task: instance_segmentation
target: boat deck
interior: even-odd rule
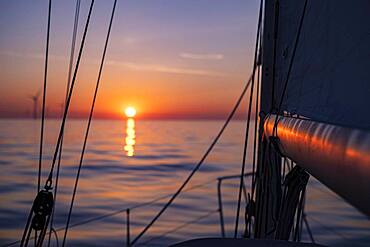
[[[174,247],[202,247],[206,246],[219,247],[244,247],[248,246],[259,247],[323,247],[323,245],[316,244],[312,243],[306,243],[294,242],[279,240],[245,239],[221,238],[204,238],[200,239],[196,239],[190,240],[172,245]]]

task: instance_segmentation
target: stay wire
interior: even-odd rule
[[[193,220],[186,222],[164,233],[160,235],[156,236],[155,236],[140,244],[145,246],[149,243],[154,241],[152,240],[157,240],[166,236],[169,234],[176,232],[190,225],[197,223],[202,220],[207,218],[216,213],[220,211],[217,210],[219,209],[210,211],[207,213],[198,217]]]
[[[257,137],[259,133],[258,129],[259,111],[259,99],[260,79],[260,66],[258,66],[257,71],[257,90],[256,94],[255,117],[254,134],[255,133],[254,139],[253,150],[252,172],[253,172],[252,181],[252,185],[251,198],[253,199],[254,194],[255,190],[255,178],[256,180],[255,173],[257,159],[256,154],[257,156]]]
[[[74,86],[79,66],[86,37],[88,28],[93,7],[94,3],[94,0],[91,0],[91,3],[88,15],[86,22],[84,31],[81,43],[77,60],[73,77],[68,95],[67,101],[65,107],[62,121],[54,154],[52,163],[49,174],[44,187],[46,191],[52,189],[52,178],[56,160],[59,149],[60,143],[64,132],[64,128],[71,99]],[[27,238],[26,236],[26,232],[30,224],[32,213],[32,207],[30,211],[30,216],[29,216],[26,224],[26,228],[22,238],[21,245],[24,243],[25,237],[26,239],[26,246],[28,242],[29,234]]]
[[[217,135],[214,139],[210,146],[207,149],[200,160],[179,188],[173,195],[170,199],[151,221],[139,234],[131,243],[131,245],[135,244],[146,232],[158,219],[177,197],[188,183],[196,172],[197,172],[215,145],[216,144],[226,128],[233,117],[243,98],[245,94],[251,83],[252,77],[252,75],[248,80],[242,92],[233,108]]]
[[[51,236],[51,232],[53,232],[56,240],[56,246],[59,247],[59,240],[57,232],[53,227],[50,233]]]
[[[81,43],[78,56],[77,59],[73,76],[68,94],[68,96],[63,115],[63,117],[60,129],[56,146],[55,151],[53,157],[52,163],[48,177],[48,178],[45,184],[45,189],[49,190],[50,188],[51,190],[53,172],[55,165],[62,137],[64,132],[64,128],[67,116],[72,95],[76,79],[79,66],[82,55],[83,50],[87,33],[91,15],[94,3],[95,0],[91,0],[91,2],[88,14]]]
[[[253,151],[252,170],[253,176],[252,174],[251,194],[250,199],[251,197],[251,201],[253,201],[255,190],[255,183],[256,177],[255,173],[256,169],[256,164],[257,158],[256,160],[257,146],[257,137],[259,133],[258,128],[258,121],[259,115],[258,117],[259,107],[259,97],[260,77],[260,66],[258,66],[257,69],[257,83],[256,88],[257,86],[256,99],[255,117],[254,132],[254,138]],[[248,219],[249,219],[249,222],[247,222],[248,226],[248,235],[251,236],[251,214]],[[248,211],[251,212],[251,211],[252,210]]]
[[[38,173],[37,192],[40,192],[41,180],[42,165],[43,147],[44,130],[45,114],[46,98],[47,82],[48,62],[49,46],[50,34],[50,30],[51,10],[52,0],[49,0],[48,11],[47,31],[46,42],[45,54],[44,73],[43,91],[42,106],[41,126],[40,137],[39,157],[38,168]]]
[[[46,96],[47,82],[48,60],[49,49],[50,31],[51,9],[51,0],[49,0],[48,11],[47,31],[46,40],[45,56],[44,71],[43,93],[42,102],[42,114],[41,118],[40,135],[39,157],[38,164],[38,169],[37,188],[37,194],[40,190],[41,180],[42,164],[43,148],[44,130],[45,116]],[[35,242],[37,238],[37,231],[35,231]]]
[[[235,239],[237,236],[239,220],[242,191],[243,186],[244,182],[244,177],[243,175],[245,171],[245,166],[247,154],[249,131],[251,115],[254,89],[255,75],[255,74],[257,66],[257,60],[258,46],[260,33],[261,29],[262,9],[263,0],[260,0],[260,7],[258,21],[257,26],[257,30],[255,46],[254,57],[254,61],[252,75],[252,81],[250,94],[249,101],[248,109],[247,124],[245,134],[245,138],[242,163],[240,178],[240,182],[238,196],[237,207],[235,223],[234,236]]]
[[[114,216],[123,212],[126,212],[128,208],[131,212],[136,209],[153,205],[158,202],[166,198],[168,198],[173,195],[171,194],[167,194],[155,198],[147,202],[137,204],[132,206],[119,209],[112,212],[101,215],[83,220],[72,224],[70,224],[69,228],[72,228],[83,225],[100,220],[104,219],[108,217]],[[217,180],[211,179],[207,181],[202,183],[197,184],[186,189],[182,192],[186,192],[194,190],[200,188],[202,188],[211,184]],[[12,246],[21,243],[21,240],[17,240],[0,247]],[[64,230],[65,230],[65,227],[55,229],[56,233],[57,232]],[[251,173],[246,173],[246,175],[251,175]],[[47,233],[51,235],[51,232]],[[233,177],[235,176],[230,176]]]
[[[296,227],[295,229],[293,241],[298,242],[300,241],[300,238],[299,233],[301,229],[301,224],[300,226],[302,216],[304,211],[304,204],[305,198],[306,188],[303,188],[301,192],[301,197],[299,201],[297,209],[296,222]]]
[[[254,81],[254,76],[252,76],[252,81],[250,95],[248,110],[247,124],[245,136],[245,140],[243,152],[243,156],[242,163],[240,183],[238,195],[237,207],[236,214],[235,222],[234,237],[235,238],[237,237],[239,218],[241,201],[243,184],[244,182],[243,176],[245,169],[247,146],[249,131],[251,111],[252,99],[253,99],[254,85],[255,79]]]
[[[305,224],[306,228],[307,231],[309,236],[312,243],[315,243],[315,241],[311,230],[305,213],[303,213],[302,217]]]
[[[306,16],[306,12],[307,8],[308,0],[305,0],[303,7],[301,16],[296,36],[294,43],[292,54],[289,64],[287,74],[282,92],[279,103],[276,117],[274,121],[274,124],[272,134],[273,136],[277,137],[277,127],[280,115],[281,115],[282,106],[285,96],[291,74],[292,69],[294,62],[297,49],[301,35],[305,16]]]
[[[276,0],[274,8],[275,8],[274,13],[274,23],[273,46],[273,55],[272,62],[273,60],[272,69],[272,76],[271,95],[271,106],[270,111],[274,110],[275,103],[276,76],[276,69],[277,47],[277,43],[279,28],[280,5],[280,4],[279,0]]]
[[[65,105],[67,100],[69,88],[70,88],[70,83],[73,65],[75,46],[77,34],[79,16],[80,6],[80,0],[76,1],[75,13],[73,29],[71,45],[70,57],[68,74],[67,81],[66,93],[64,105]],[[64,133],[63,133],[60,146],[58,159],[56,175],[56,179],[54,193],[54,206],[52,210],[51,220],[50,225],[50,230],[48,241],[48,247],[50,246],[52,233],[53,229],[54,218],[56,207],[58,188],[60,169],[63,147]],[[55,236],[57,237],[56,233],[55,231]]]
[[[281,95],[278,108],[277,115],[274,122],[273,132],[273,136],[277,136],[277,126],[279,117],[281,113],[281,110],[283,102],[286,92],[291,73],[295,58],[296,52],[300,38],[302,32],[302,28],[305,16],[306,16],[306,12],[308,1],[309,0],[305,0],[300,20],[297,33],[294,44],[292,54],[289,65],[286,78],[284,83],[284,87]]]
[[[67,99],[68,93],[68,89],[70,88],[72,72],[74,56],[75,46],[76,41],[77,37],[77,33],[79,18],[80,4],[80,0],[77,0],[76,2],[75,17],[73,30],[72,39],[70,56],[69,67],[68,73],[67,84],[66,101]]]
[[[115,11],[117,2],[117,0],[114,0],[114,2],[111,16],[107,34],[104,47],[103,53],[101,61],[97,80],[92,103],[89,116],[88,122],[84,139],[84,141],[80,158],[80,160],[73,190],[72,198],[71,201],[67,220],[66,225],[66,231],[65,229],[62,245],[64,247],[65,245],[67,235],[73,207],[74,202],[77,190],[81,169],[85,152],[92,119],[93,114],[96,100],[99,88],[100,80],[104,65],[105,58],[109,40]]]

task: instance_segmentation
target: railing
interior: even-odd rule
[[[204,187],[216,181],[217,183],[218,209],[210,210],[206,214],[199,217],[190,221],[186,222],[175,228],[170,230],[159,236],[155,236],[146,241],[142,243],[138,243],[138,245],[146,244],[151,241],[156,240],[169,234],[179,230],[191,224],[193,224],[203,219],[208,217],[213,214],[218,212],[220,217],[221,235],[223,237],[225,237],[225,231],[223,210],[222,199],[222,182],[225,180],[235,179],[240,178],[240,175],[233,175],[229,176],[225,176],[214,179],[209,180],[203,183],[192,186],[182,192],[192,191],[199,188]],[[122,209],[117,210],[109,213],[83,220],[70,225],[69,228],[72,228],[87,224],[123,213],[127,214],[126,215],[126,246],[130,246],[131,236],[131,222],[130,217],[132,210],[140,208],[147,206],[152,205],[157,202],[170,197],[173,194],[168,194],[158,197],[147,202],[137,204],[133,206]],[[12,242],[2,246],[4,247],[13,246],[19,244],[20,240]],[[65,230],[65,227],[55,229],[54,234],[61,231]],[[243,175],[246,177],[250,176],[254,173],[250,172]],[[247,198],[246,193],[246,189],[244,185],[243,189],[245,198]]]
[[[232,175],[230,176],[226,176],[220,177],[216,180],[218,180],[217,188],[218,200],[218,204],[219,210],[218,208],[220,219],[221,235],[224,239],[225,235],[224,218],[223,214],[222,195],[222,190],[221,192],[222,186],[222,182],[225,180],[235,179],[240,178],[240,175]],[[243,192],[246,202],[247,200],[247,194],[244,182],[243,185]],[[249,172],[244,175],[245,177],[252,176],[253,174],[253,172]]]
[[[135,244],[138,245],[146,245],[177,231],[184,228],[189,225],[194,224],[216,213],[219,213],[220,225],[220,231],[221,237],[226,237],[225,230],[225,222],[223,209],[222,190],[222,185],[225,180],[239,179],[241,175],[231,175],[229,176],[224,176],[209,180],[203,183],[192,186],[183,191],[186,192],[209,185],[217,181],[217,188],[218,208],[207,211],[205,214],[201,215],[196,218],[186,222],[157,236],[154,236],[145,241]],[[131,218],[132,210],[152,205],[159,201],[170,197],[173,194],[167,194],[153,199],[147,202],[137,204],[127,208],[121,209],[105,214],[80,221],[70,225],[69,227],[72,228],[87,224],[120,214],[125,213],[126,218],[125,222],[126,238],[126,246],[130,246],[131,236],[131,225],[132,221]],[[345,235],[324,224],[318,219],[312,216],[308,216],[309,219],[319,224],[332,233],[344,239],[348,239]],[[309,228],[306,215],[304,215],[304,221],[311,241],[314,242],[311,230]],[[13,246],[19,244],[20,240],[12,242],[2,246]],[[57,232],[65,230],[64,226],[63,228],[54,229],[53,233],[57,236]],[[244,197],[247,202],[247,194],[245,186],[243,188]],[[248,172],[243,176],[248,177],[253,175],[253,172]],[[313,188],[321,191],[324,193],[329,193],[327,192],[313,186]]]

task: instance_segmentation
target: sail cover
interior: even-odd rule
[[[282,110],[304,116],[316,121],[325,122],[338,125],[370,130],[370,0],[364,0],[351,1],[345,0],[329,0],[325,1],[315,0],[309,0],[307,6],[295,57],[282,107]],[[285,82],[300,21],[303,11],[304,1],[290,0],[279,0],[279,13],[276,19],[277,31],[275,66],[275,88],[274,92],[275,102],[279,102]]]

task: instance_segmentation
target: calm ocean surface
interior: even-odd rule
[[[77,225],[69,230],[67,246],[123,246],[126,241],[126,208],[132,208],[130,212],[130,234],[132,240],[153,217],[168,199],[164,197],[174,192],[183,181],[200,158],[222,125],[222,121],[117,121],[95,120],[92,125],[71,222]],[[245,123],[236,121],[231,123],[224,135],[200,170],[191,181],[186,190],[138,242],[144,246],[163,246],[191,238],[220,236],[220,230],[217,195],[217,177],[228,175],[235,175],[240,171]],[[26,219],[37,189],[37,180],[39,129],[39,122],[31,120],[0,120],[0,247],[20,239]],[[307,218],[316,242],[333,246],[370,246],[370,220],[311,177],[307,193],[306,210]],[[64,227],[81,148],[86,121],[72,120],[67,122],[54,225],[55,230]],[[222,195],[226,232],[227,236],[232,236],[237,196],[237,180],[225,180],[222,185]],[[60,122],[53,120],[47,120],[43,169],[43,183],[50,165]],[[303,233],[303,240],[310,241],[305,227]],[[240,233],[243,233],[244,221],[241,217]],[[63,231],[58,231],[59,242],[63,237]],[[56,246],[55,237],[52,236],[52,246]],[[251,170],[250,159],[246,171]],[[114,214],[108,217],[96,218],[108,214]],[[245,182],[250,185],[250,177]]]

